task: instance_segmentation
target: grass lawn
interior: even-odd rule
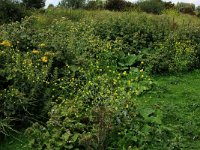
[[[0,150],[27,150],[29,149],[25,146],[28,142],[27,138],[25,137],[23,133],[19,133],[19,134],[16,133],[11,136],[7,137],[2,141],[4,142],[0,141]]]
[[[200,71],[198,70],[191,73],[173,76],[160,76],[154,77],[156,84],[155,88],[147,93],[137,98],[137,102],[139,103],[139,107],[145,108],[150,107],[161,108],[159,109],[163,110],[164,116],[163,122],[169,126],[176,128],[177,134],[181,134],[184,141],[184,145],[183,149],[194,150],[200,150]]]
[[[181,134],[182,141],[185,141],[183,145],[183,149],[188,150],[200,150],[200,71],[197,70],[191,73],[184,74],[173,76],[155,76],[154,78],[156,85],[154,89],[145,94],[141,96],[137,97],[137,101],[140,108],[154,107],[163,110],[164,116],[163,123],[174,128],[178,132],[174,134]],[[0,150],[28,150],[23,146],[27,143],[27,139],[22,135],[20,135],[15,137],[17,138],[10,137],[4,142],[0,144]]]

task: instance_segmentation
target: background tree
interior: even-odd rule
[[[121,11],[126,9],[127,8],[132,6],[132,3],[130,2],[128,2],[124,0],[107,0],[105,7],[106,9],[110,10]]]
[[[171,9],[175,7],[175,4],[170,1],[168,2],[163,2],[164,4],[165,9]]]
[[[195,4],[187,3],[186,3],[180,2],[182,3],[177,3],[176,8],[177,8],[179,12],[187,14],[195,15],[194,10],[195,12]]]
[[[99,9],[103,9],[104,7],[104,2],[101,0],[91,0],[87,2],[86,9],[93,9],[91,10]]]
[[[82,8],[85,6],[86,0],[61,0],[58,5],[58,6],[62,7],[75,9]]]
[[[196,8],[197,12],[200,12],[200,6],[199,6],[197,7]]]
[[[138,7],[143,11],[149,13],[160,14],[165,8],[165,3],[161,0],[142,0],[138,2],[137,3]]]
[[[52,4],[49,4],[48,7],[49,8],[53,8],[56,7]]]
[[[22,6],[20,2],[13,0],[0,0],[0,24],[7,23],[13,21],[20,21],[21,19],[22,18],[26,16],[27,15],[27,11],[26,11],[25,7]]]
[[[23,4],[28,8],[37,8],[35,9],[43,8],[45,5],[45,1],[47,0],[22,0]]]
[[[200,7],[199,5],[196,9],[197,15],[199,18],[200,16]]]

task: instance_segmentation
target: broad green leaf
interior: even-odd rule
[[[69,137],[70,137],[70,133],[67,132],[63,134],[61,138],[66,141],[68,141]]]
[[[74,142],[78,139],[79,135],[78,133],[75,133],[72,137],[71,141]]]

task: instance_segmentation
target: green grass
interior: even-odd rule
[[[138,98],[144,104],[142,100],[146,100],[144,102],[148,104],[156,104],[177,105],[182,105],[180,106],[191,104],[192,100],[196,103],[200,103],[200,90],[199,86],[200,82],[200,71],[194,71],[194,72],[183,75],[169,76],[158,76],[154,77],[154,80],[156,84],[154,89],[145,94]]]
[[[137,98],[137,102],[139,103],[139,107],[145,108],[150,107],[157,108],[163,110],[164,115],[163,122],[166,125],[175,128],[176,132],[175,134],[179,134],[184,142],[183,149],[194,150],[200,150],[200,85],[200,71],[193,71],[195,72],[180,75],[172,76],[160,76],[154,77],[156,84],[155,88],[147,93]]]
[[[28,147],[27,149],[26,145],[28,142],[28,140],[26,136],[22,133],[15,133],[13,134],[11,135],[13,136],[6,137],[4,140],[0,141],[0,150],[28,150]]]
[[[168,126],[173,127],[177,132],[173,134],[179,134],[183,141],[185,141],[182,149],[189,150],[199,150],[200,148],[200,89],[200,71],[197,70],[191,73],[173,76],[158,76],[154,77],[156,84],[155,88],[147,93],[137,98],[138,103],[140,108],[152,107],[163,110],[164,116],[163,123]],[[27,143],[27,139],[22,134],[15,137],[15,138],[11,137],[7,138],[3,144],[0,144],[0,150],[28,150],[24,145]]]

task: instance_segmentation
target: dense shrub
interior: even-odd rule
[[[175,8],[175,4],[170,1],[168,2],[163,2],[165,7],[165,9],[171,9]]]
[[[83,8],[85,5],[86,0],[61,0],[58,5],[58,6],[68,8],[76,9]]]
[[[193,15],[195,15],[194,10],[195,12],[195,5],[194,4],[186,3],[177,3],[176,8],[182,13]]]
[[[30,51],[22,54],[20,51],[12,47],[9,48],[1,47],[1,78],[0,82],[2,86],[0,90],[1,98],[1,108],[0,115],[1,119],[13,118],[11,123],[17,127],[26,126],[33,116],[38,119],[41,119],[40,115],[41,115],[43,111],[45,115],[44,109],[38,110],[38,106],[44,108],[44,105],[49,105],[48,101],[44,100],[46,99],[44,92],[49,90],[47,81],[48,73],[51,67],[51,60],[50,56],[47,64],[47,56],[42,53],[38,55],[34,54],[38,52],[37,50]],[[7,56],[10,55],[10,58]]]
[[[48,33],[44,31],[46,30],[41,30],[33,35],[31,27],[34,20],[34,18],[30,19],[25,21],[21,24],[17,23],[10,25],[5,25],[0,27],[5,31],[8,30],[4,35],[1,40],[0,48],[1,52],[0,58],[1,64],[0,86],[1,103],[0,120],[8,120],[10,117],[10,123],[6,126],[8,127],[12,124],[18,128],[18,125],[25,127],[31,121],[35,119],[39,120],[43,120],[47,114],[50,104],[54,97],[52,97],[52,93],[54,93],[52,82],[62,75],[66,71],[60,71],[66,67],[65,63],[71,62],[70,59],[66,59],[70,57],[69,52],[64,52],[63,48],[56,52],[54,48],[56,47],[59,48],[59,42],[58,45],[51,45],[45,46],[49,43],[43,38]],[[63,33],[51,40],[58,40],[60,35],[65,36]],[[9,38],[10,41],[2,39]],[[60,69],[58,72],[56,68]],[[40,106],[40,110],[36,110],[39,108]],[[57,32],[52,29],[52,31]],[[39,32],[41,34],[38,36]]]
[[[45,1],[47,0],[22,0],[23,4],[28,8],[37,8],[35,9],[43,8],[45,5]]]
[[[155,110],[151,109],[147,110],[137,110],[134,101],[131,97],[131,91],[127,92],[122,88],[119,87],[117,81],[122,82],[114,78],[110,79],[106,74],[93,79],[85,84],[72,99],[66,99],[62,96],[58,98],[59,103],[54,106],[49,114],[51,119],[47,122],[47,126],[43,126],[36,123],[33,127],[28,129],[26,132],[36,138],[29,143],[32,148],[41,149],[41,148],[48,149],[108,149],[126,149],[134,147],[143,149],[151,147],[154,148],[158,146],[162,143],[162,147],[173,147],[177,141],[171,140],[172,134],[168,133],[168,129],[161,125],[162,121],[162,115],[160,110]],[[162,141],[156,141],[162,137]],[[116,81],[113,85],[112,80]],[[149,115],[155,115],[152,117]]]
[[[124,0],[107,0],[106,5],[105,3],[105,8],[109,10],[121,11],[126,9],[132,6],[132,3],[131,2],[127,2]]]
[[[127,15],[128,20],[119,18],[116,20],[105,21],[99,22],[96,28],[95,33],[103,39],[115,40],[116,38],[120,38],[123,42],[124,52],[138,54],[144,54],[143,57],[149,65],[151,71],[155,73],[169,73],[185,71],[193,69],[198,68],[199,64],[199,52],[198,47],[199,43],[197,42],[199,37],[196,33],[200,33],[198,27],[185,27],[182,23],[178,29],[178,25],[173,18],[170,20],[164,16],[162,16],[162,23],[157,24],[157,18],[148,18],[148,21],[143,21],[147,19],[145,15],[144,16],[140,15],[140,19],[132,21]],[[176,45],[180,42],[180,46]],[[184,38],[184,41],[180,40]],[[173,16],[176,17],[176,14]],[[178,68],[174,67],[177,66]]]
[[[200,17],[200,7],[199,5],[196,9],[197,13],[197,16]]]
[[[52,4],[49,4],[48,6],[48,10],[49,9],[56,7]]]
[[[191,70],[193,68],[198,67],[194,65],[196,64],[197,66],[198,62],[195,50],[195,46],[193,46],[191,41],[184,42],[184,41],[179,42],[175,42],[174,39],[169,39],[165,41],[167,42],[161,43],[160,43],[156,50],[155,54],[149,55],[149,58],[147,59],[148,63],[149,64],[152,71],[152,72],[157,73],[155,72],[165,73],[169,72],[174,73],[179,73],[185,71]]]
[[[0,24],[7,23],[13,21],[19,21],[27,15],[27,11],[26,11],[25,7],[21,6],[23,5],[19,3],[20,2],[9,0],[0,0]]]
[[[165,9],[165,3],[164,3],[160,0],[144,0],[146,1],[141,1],[137,2],[138,7],[143,11],[148,13],[159,14]]]
[[[93,1],[89,1],[86,6],[86,9],[93,10],[99,9],[103,9],[104,8],[104,4],[103,1],[99,0],[91,0]]]

